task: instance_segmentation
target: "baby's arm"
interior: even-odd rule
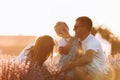
[[[67,54],[68,54],[71,48],[72,43],[74,39],[72,36],[65,46],[60,46],[59,48],[59,52],[66,55]]]

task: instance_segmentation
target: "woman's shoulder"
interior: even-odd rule
[[[33,44],[29,44],[24,48],[25,50],[29,49],[35,45]]]
[[[27,58],[26,57],[30,50],[33,46],[33,44],[30,44],[26,46],[20,53],[17,58],[18,60],[23,61]]]

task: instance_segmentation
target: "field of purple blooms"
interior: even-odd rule
[[[10,57],[5,57],[7,58],[3,57],[5,58],[3,59],[4,58],[0,59],[0,80],[22,80],[22,75],[26,73],[28,66],[29,65],[25,65],[25,64],[20,62],[14,58],[9,56]],[[120,54],[116,54],[114,57],[110,55],[108,58],[109,62],[111,66],[112,71],[112,75],[110,76],[111,78],[111,80],[120,80],[120,75],[119,77],[120,71]],[[36,74],[32,74],[32,76],[36,76]]]

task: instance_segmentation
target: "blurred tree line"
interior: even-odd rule
[[[120,53],[120,39],[113,34],[108,28],[104,28],[106,27],[102,25],[100,25],[96,27],[93,27],[92,34],[95,35],[97,35],[95,34],[99,32],[101,34],[102,38],[110,42],[111,44],[111,54],[114,58],[114,55]]]

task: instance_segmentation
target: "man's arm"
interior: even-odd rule
[[[96,52],[92,50],[88,50],[85,54],[86,55],[84,55],[80,58],[74,62],[74,65],[78,66],[82,66],[88,64],[93,61],[93,60],[95,56]]]
[[[61,68],[61,72],[67,71],[77,66],[83,66],[89,64],[91,61],[92,63],[93,58],[94,58],[96,53],[94,52],[96,51],[90,50],[89,50],[85,53],[86,54],[81,57],[76,59],[76,58],[64,65],[62,69]]]

